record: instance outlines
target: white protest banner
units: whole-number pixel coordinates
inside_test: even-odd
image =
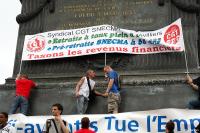
[[[141,111],[135,112],[131,112],[115,114],[107,114],[85,115],[63,115],[62,118],[68,122],[71,133],[81,128],[81,124],[80,123],[82,118],[86,116],[90,118],[90,128],[98,133],[131,133],[165,133],[165,126],[167,121],[172,120],[175,124],[175,130],[174,128],[175,133],[195,133],[195,127],[199,124],[200,120],[200,115],[199,110],[177,109],[160,109],[158,110]],[[14,115],[9,115],[9,124],[13,125],[16,129],[18,133],[42,133],[42,131],[45,127],[45,121],[53,116],[25,116],[21,114]]]
[[[154,53],[175,52],[179,52],[184,51],[185,47],[184,46],[183,34],[182,30],[181,19],[178,20],[167,26],[161,29],[153,31],[144,31],[146,32],[138,31],[138,32],[131,30],[121,29],[117,27],[110,25],[102,25],[70,30],[63,30],[46,32],[33,35],[26,35],[25,38],[23,51],[22,60],[36,60],[57,58],[70,57],[88,55],[102,53],[115,53],[138,54],[150,54]]]

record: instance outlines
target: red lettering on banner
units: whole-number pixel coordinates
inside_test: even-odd
[[[45,55],[38,55],[37,58],[45,58]],[[47,57],[48,57],[48,56],[47,55]]]
[[[107,51],[108,49],[109,48],[105,47],[104,46],[103,51]]]
[[[34,54],[28,54],[28,58],[31,59],[33,58]]]
[[[132,47],[132,52],[134,53],[138,53],[138,47]]]
[[[82,51],[81,50],[75,51],[68,50],[67,54],[69,55],[67,56],[73,56],[82,54]]]
[[[146,48],[142,47],[143,48],[137,47],[132,47],[132,53],[141,53],[142,54],[147,53],[151,53],[162,52],[163,51],[164,52],[177,51],[175,52],[180,51],[181,51],[181,47],[177,47],[171,46],[172,47],[165,46],[167,47],[163,46],[160,46],[156,47],[150,47]]]
[[[62,52],[58,52],[60,53],[56,53],[44,54],[29,54],[27,55],[29,60],[43,59],[52,58],[59,57],[63,57],[64,55],[64,53]]]
[[[127,48],[117,47],[101,47],[97,48],[87,49],[86,52],[87,54],[92,53],[106,52],[111,52],[109,51],[114,52],[128,52],[128,49]]]

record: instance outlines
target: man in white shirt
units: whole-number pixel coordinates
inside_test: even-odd
[[[1,112],[0,115],[0,133],[16,133],[16,129],[14,127],[7,123],[8,119],[8,114],[5,112]]]
[[[85,114],[88,106],[88,101],[93,99],[89,99],[89,96],[92,90],[94,94],[98,96],[103,96],[103,94],[95,90],[94,91],[95,81],[93,79],[96,75],[94,71],[93,70],[89,70],[86,72],[86,76],[83,76],[77,84],[76,86],[75,93],[75,94],[77,98],[77,110],[79,114]]]

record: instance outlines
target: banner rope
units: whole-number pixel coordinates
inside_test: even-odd
[[[19,72],[18,74],[22,74],[21,73],[22,61],[22,59],[21,59]]]
[[[105,55],[105,66],[107,65],[106,61],[107,63],[106,59],[107,57],[106,56],[106,52]]]
[[[188,65],[187,56],[186,52],[186,48],[185,47],[184,54],[185,59],[186,71],[187,76],[189,74]]]

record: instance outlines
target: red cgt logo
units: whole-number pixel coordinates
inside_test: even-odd
[[[164,37],[164,41],[169,44],[175,44],[179,41],[180,35],[180,29],[178,25],[173,25],[169,27],[165,33]]]
[[[28,41],[27,46],[27,50],[31,52],[39,52],[45,48],[45,38],[42,36],[39,35],[35,36]]]

